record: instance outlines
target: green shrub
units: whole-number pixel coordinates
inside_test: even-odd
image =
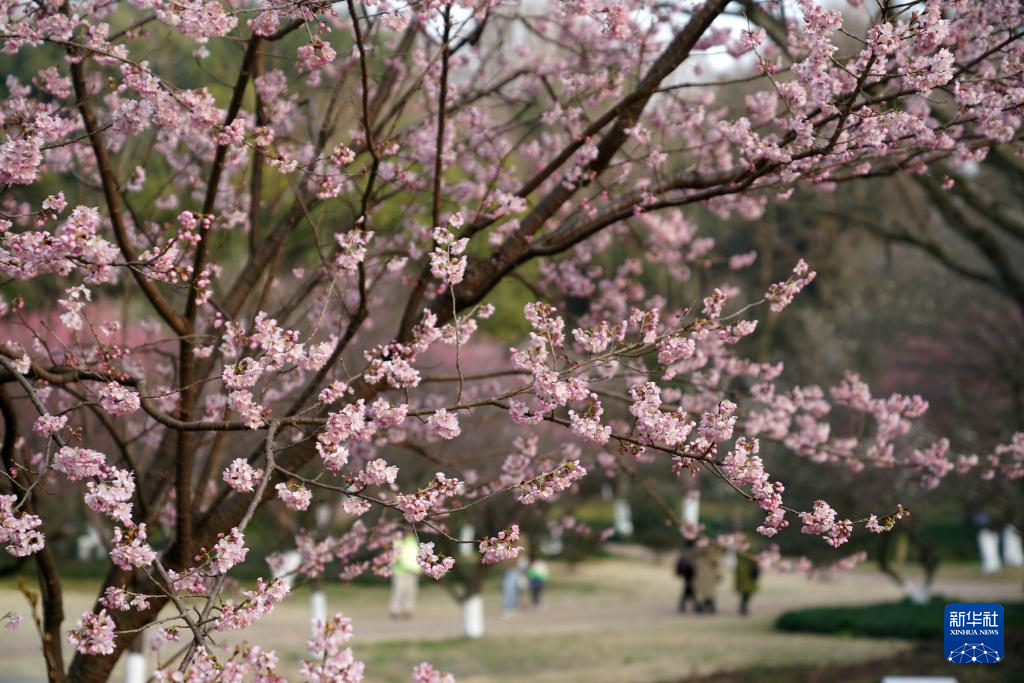
[[[785,631],[848,635],[855,636],[904,638],[909,639],[938,639],[944,637],[944,606],[959,600],[938,596],[925,605],[917,605],[906,601],[847,607],[824,607],[796,610],[781,614],[776,623],[776,628]],[[1024,624],[1024,603],[1003,603],[1007,628]]]

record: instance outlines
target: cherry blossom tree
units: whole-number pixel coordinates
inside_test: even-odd
[[[510,518],[491,534],[464,540],[450,520],[496,497],[526,506],[570,495],[590,471],[633,477],[638,464],[660,467],[666,476],[719,478],[765,515],[756,532],[771,539],[791,526],[839,548],[856,532],[885,533],[908,511],[896,505],[853,520],[820,499],[808,510],[791,509],[759,453],[761,442],[777,442],[811,461],[910,471],[929,488],[951,473],[979,469],[991,478],[1024,476],[1024,433],[986,455],[955,454],[949,441],[913,444],[911,428],[928,406],[919,396],[875,396],[855,373],[833,388],[788,385],[781,366],[747,359],[737,352],[764,316],[778,316],[816,276],[803,260],[766,292],[741,292],[729,279],[758,255],[721,253],[693,220],[692,208],[756,221],[767,204],[857,179],[902,174],[923,178],[938,197],[953,180],[934,171],[1017,151],[1021,118],[1024,5],[1016,0],[888,0],[656,3],[574,0],[552,3],[259,0],[6,0],[0,26],[7,69],[0,150],[0,271],[5,279],[0,385],[6,494],[0,495],[0,541],[11,555],[34,560],[42,599],[38,625],[50,680],[101,681],[141,632],[181,633],[184,648],[157,673],[160,680],[278,679],[272,643],[217,648],[213,634],[243,628],[270,613],[289,591],[287,580],[266,578],[229,593],[227,574],[248,557],[247,529],[269,505],[297,514],[326,501],[354,520],[342,535],[311,526],[294,538],[306,578],[388,574],[396,532],[409,529],[421,539],[419,563],[439,581],[459,562],[496,563],[517,555],[520,531]],[[71,506],[84,510],[109,537],[111,567],[92,611],[64,615],[59,562],[47,543],[48,519]],[[319,623],[300,673],[306,680],[357,681],[364,669],[349,645],[354,625],[340,613]],[[492,460],[451,469],[433,460],[436,444],[458,445],[485,416],[545,440],[544,456],[507,442]],[[509,349],[482,354],[490,316],[519,317],[529,331]],[[510,285],[531,291],[527,305],[501,309]],[[412,672],[415,681],[452,680],[426,663]],[[468,540],[479,554],[467,561],[442,550]],[[396,465],[399,450],[419,453],[420,465]],[[618,259],[625,241],[640,246],[642,258]],[[755,90],[738,102],[729,96],[739,84]],[[665,516],[685,527],[666,502]]]

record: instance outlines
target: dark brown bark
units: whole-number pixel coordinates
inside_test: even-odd
[[[136,263],[136,255],[132,247],[125,222],[119,187],[114,175],[103,133],[89,103],[90,96],[87,89],[83,68],[83,61],[72,61],[70,68],[78,109],[94,154],[104,196],[115,237],[122,254],[127,262],[132,264]],[[175,312],[150,279],[135,267],[129,269],[137,285],[163,320],[179,335],[187,333],[184,320]]]
[[[1022,311],[1024,308],[1024,277],[1013,260],[1011,253],[1006,250],[990,229],[957,206],[949,194],[945,192],[937,182],[927,176],[918,176],[914,179],[923,187],[948,225],[971,243],[984,257],[1001,280],[1008,294]]]
[[[62,589],[60,575],[51,548],[48,544],[33,555],[36,567],[43,612],[41,639],[48,680],[52,683],[62,683],[66,680],[62,654],[62,637],[61,628],[64,618]],[[4,430],[2,444],[0,448],[0,459],[8,472],[15,472],[14,447],[18,434],[16,414],[5,386],[0,383],[0,415],[3,419]],[[38,515],[37,496],[33,491],[23,502],[23,509],[26,514]],[[24,476],[18,476],[17,483],[26,489],[29,483]]]
[[[469,294],[461,297],[455,307],[459,308],[480,301],[500,279],[518,265],[520,256],[527,251],[534,236],[578,190],[588,186],[607,168],[628,137],[627,130],[635,125],[647,104],[665,78],[679,67],[711,24],[724,10],[730,0],[711,0],[694,12],[689,21],[655,61],[631,93],[596,121],[575,141],[568,146],[516,193],[523,198],[529,195],[560,168],[591,137],[612,124],[597,146],[597,156],[586,166],[579,181],[571,184],[561,183],[555,185],[521,221],[520,228],[486,259],[470,261],[460,292]],[[397,336],[399,340],[406,341],[419,316],[427,280],[426,267],[407,302]],[[486,220],[467,228],[466,234],[471,235],[490,223]]]

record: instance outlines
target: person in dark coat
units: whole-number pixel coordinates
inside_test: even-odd
[[[687,609],[687,603],[692,602],[695,610],[699,611],[700,606],[697,601],[694,589],[694,582],[696,566],[696,549],[694,541],[686,540],[678,558],[675,569],[676,575],[682,579],[683,585],[678,607],[679,613],[685,613]]]

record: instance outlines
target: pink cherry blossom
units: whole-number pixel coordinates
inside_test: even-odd
[[[68,420],[66,416],[43,415],[37,418],[33,425],[33,431],[42,436],[48,437],[57,434],[67,426]]]
[[[131,571],[132,569],[151,566],[158,554],[147,544],[146,524],[139,524],[138,527],[130,527],[123,531],[121,527],[115,527],[114,534],[112,541],[111,559],[117,566],[126,571]]]
[[[419,545],[419,551],[417,557],[417,561],[419,565],[423,570],[425,574],[436,580],[440,580],[456,564],[453,558],[439,555],[434,552],[435,543],[427,543],[421,542]]]
[[[84,448],[65,446],[58,450],[54,458],[54,469],[64,474],[68,479],[77,480],[98,476],[102,473],[106,460],[104,454]]]
[[[276,484],[275,489],[280,500],[289,508],[296,511],[303,511],[307,509],[312,499],[312,494],[310,490],[299,484],[293,482],[283,483]]]
[[[19,514],[15,509],[17,498],[13,495],[0,495],[0,543],[5,544],[6,551],[16,557],[24,557],[35,553],[44,547],[45,540],[44,535],[37,529],[42,525],[42,521],[38,516],[25,513]]]
[[[458,437],[461,431],[456,415],[449,413],[444,409],[439,409],[432,414],[428,420],[428,424],[434,434],[443,439],[450,440]]]
[[[305,680],[317,683],[326,683],[331,680],[340,683],[357,683],[363,679],[364,663],[355,659],[352,649],[346,646],[353,633],[351,620],[338,613],[326,621],[315,624],[315,634],[309,642],[309,650],[320,654],[316,660],[303,660],[300,664],[300,673]]]
[[[516,558],[522,550],[521,546],[514,545],[521,539],[518,525],[512,525],[507,529],[500,532],[495,536],[486,538],[479,543],[479,550],[482,556],[480,561],[485,565],[498,563],[510,559]]]
[[[450,673],[444,673],[436,669],[430,664],[426,662],[422,662],[414,668],[411,679],[412,683],[456,683],[455,677]]]
[[[248,548],[245,547],[245,539],[241,531],[237,527],[232,529],[230,533],[220,538],[213,549],[213,559],[211,563],[212,570],[216,573],[223,574],[244,560],[248,553]]]
[[[85,612],[78,621],[75,629],[68,632],[68,639],[78,652],[89,655],[105,655],[113,652],[115,645],[115,625],[105,609],[97,613]]]
[[[134,391],[114,382],[103,385],[99,392],[102,408],[115,417],[120,417],[131,413],[139,409],[140,405],[139,395]]]
[[[252,492],[261,477],[261,473],[249,464],[242,458],[236,458],[224,471],[222,477],[233,490],[240,492]]]

